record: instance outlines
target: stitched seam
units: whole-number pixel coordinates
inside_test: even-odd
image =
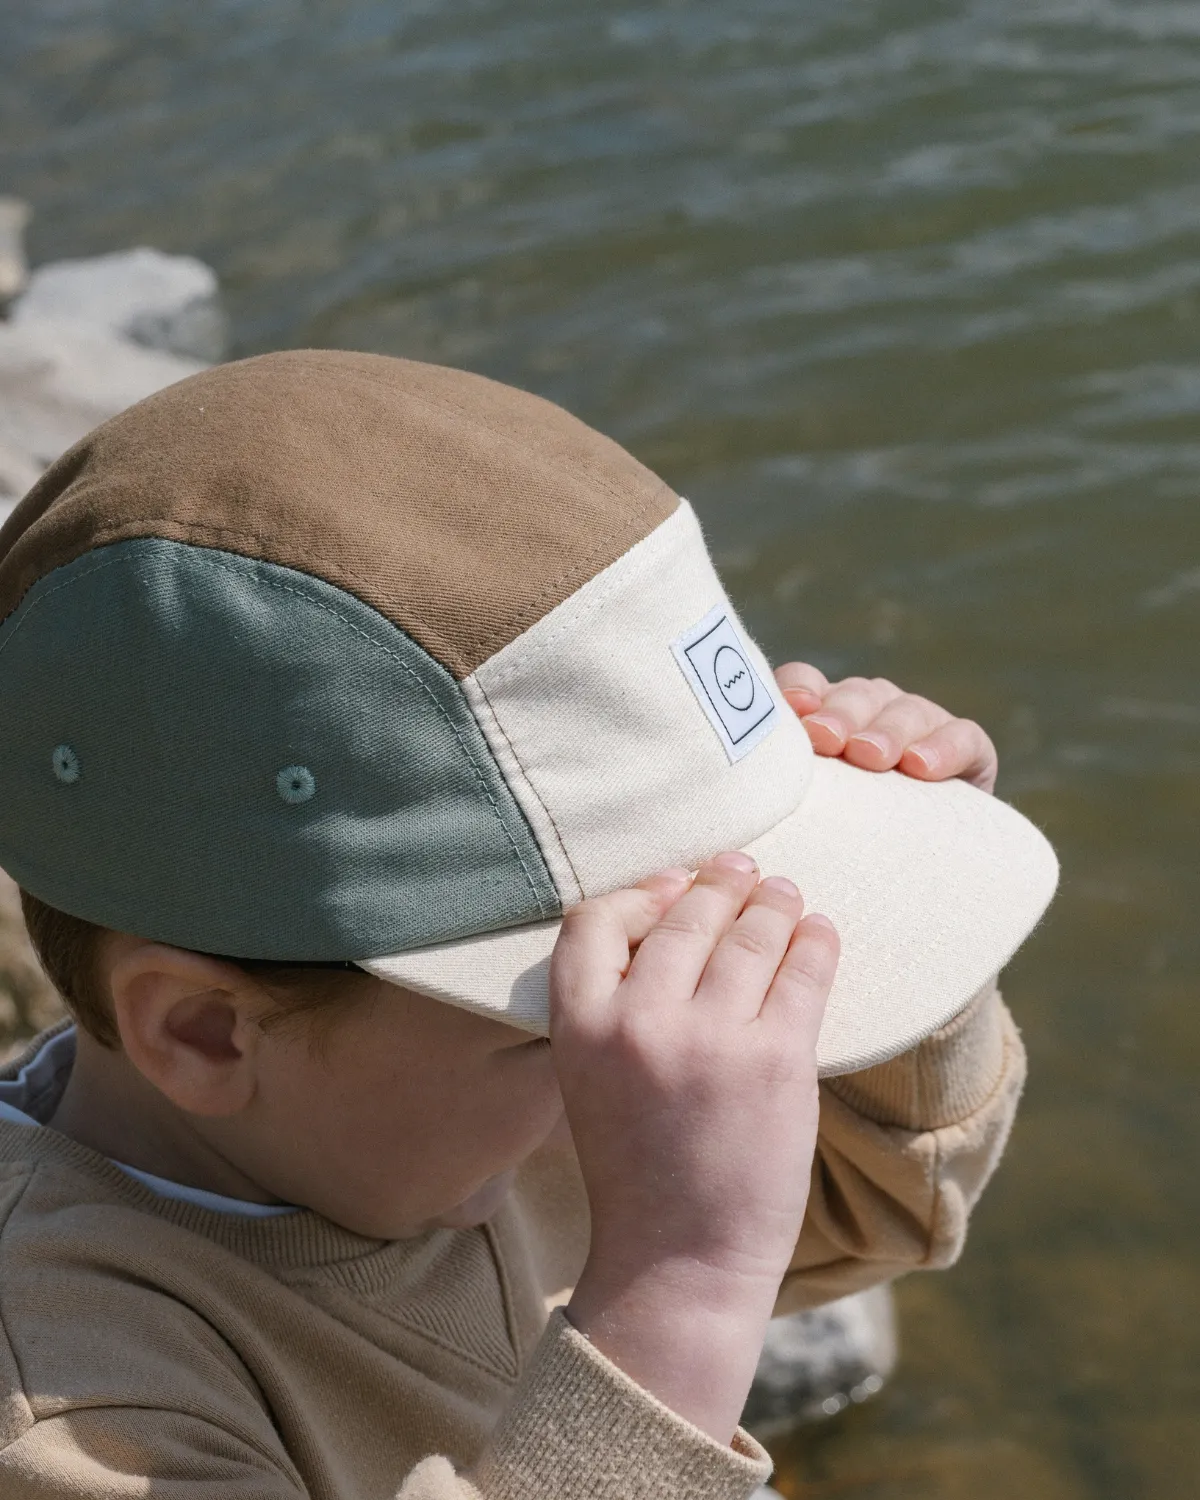
[[[514,855],[526,879],[540,916],[549,916],[537,886],[496,799],[452,718],[422,676],[396,652],[369,634],[347,617],[298,588],[273,580],[245,573],[213,558],[200,556],[194,560],[198,565],[289,594],[338,620],[355,634],[390,658],[416,681],[449,727],[504,832]],[[146,569],[134,566],[141,559],[119,558],[99,563],[48,590],[31,603],[24,616],[16,624],[6,640],[0,643],[1,654],[35,609],[56,593],[71,588],[87,577],[106,568],[128,566],[144,576]]]
[[[588,554],[544,587],[521,613],[510,616],[507,621],[478,643],[476,649],[492,655],[497,643],[512,638],[513,628],[523,621],[522,630],[531,624],[530,614],[567,581],[579,577],[607,548],[613,539],[611,534]],[[436,398],[426,394],[410,394],[409,399],[429,410],[453,412],[468,418],[474,429],[501,443],[508,449],[523,453],[523,445],[502,430],[482,421],[458,402],[445,398]],[[615,535],[621,537],[636,526],[645,514],[661,496],[647,496]],[[598,474],[588,472],[589,482],[612,498],[621,499],[624,491]],[[389,391],[393,390],[391,383],[377,378],[371,370],[361,368],[355,372],[357,377],[372,386]],[[250,538],[262,544],[262,539],[254,534],[229,531],[195,522],[196,527],[213,533]],[[181,527],[186,524],[171,517],[140,517],[132,520],[127,524],[142,525],[155,521],[170,523]],[[679,499],[661,479],[646,468],[646,473],[674,498],[678,509]],[[314,360],[327,369],[339,370],[343,368],[340,361]],[[437,637],[444,652],[447,644],[443,638]],[[584,578],[585,583],[594,573]],[[458,656],[460,652],[446,653]]]
[[[522,621],[530,622],[530,616],[536,612],[548,597],[558,592],[564,583],[582,578],[585,583],[597,574],[591,570],[594,561],[608,550],[614,538],[611,534],[582,560],[545,586],[522,612],[511,617],[505,626],[494,631],[480,643],[480,649],[491,654],[497,643],[512,638],[512,628]],[[636,526],[650,508],[651,502],[648,498],[615,534],[621,539]],[[618,561],[629,549],[625,547],[611,560]]]
[[[639,571],[632,570],[627,574],[614,574],[593,589],[572,614],[562,619],[533,642],[523,644],[518,658],[488,669],[494,687],[507,682],[515,675],[524,671],[533,659],[544,654],[565,634],[576,629],[600,608],[615,593],[629,586],[639,575]],[[639,570],[662,565],[662,558],[654,564],[646,561],[644,553],[639,560]],[[668,561],[681,550],[681,541],[675,543],[665,555]],[[648,542],[659,529],[674,518],[674,514],[644,538]],[[609,566],[615,567],[631,554],[626,551]],[[576,598],[576,594],[563,601],[563,605]]]
[[[501,1249],[500,1238],[493,1225],[485,1224],[482,1228],[495,1268],[505,1316],[505,1324],[518,1373],[521,1363],[521,1352],[515,1304],[511,1282]]]
[[[72,587],[79,582],[97,572],[110,568],[129,564],[128,560],[121,558],[94,564],[74,577],[52,587],[29,603],[22,618],[15,623],[5,639],[0,641],[0,655],[24,626],[32,612],[59,592]]]
[[[498,643],[511,639],[513,627],[524,621],[527,629],[531,614],[567,581],[579,577],[607,550],[613,539],[611,533],[584,557],[547,584],[521,613],[510,616],[507,621],[479,642],[477,649],[491,654]],[[522,444],[501,429],[483,421],[457,401],[424,393],[408,393],[408,400],[435,412],[449,411],[466,417],[474,430],[520,454],[525,452]],[[616,537],[622,537],[635,527],[660,496],[647,496],[617,532]],[[621,487],[592,472],[588,472],[589,482],[612,498],[621,499],[624,493]],[[358,369],[356,377],[373,386],[390,392],[394,389],[390,382],[381,379],[368,369]],[[648,475],[679,503],[666,483],[646,469]],[[328,369],[341,370],[341,361],[318,361]],[[595,575],[589,572],[584,581]]]
[[[519,1362],[514,1358],[513,1364],[490,1363],[448,1340],[438,1337],[418,1323],[401,1318],[375,1307],[376,1314],[399,1327],[494,1378],[504,1378],[510,1383],[519,1373]]]
[[[188,539],[180,545],[204,546],[204,543],[190,540],[195,534],[248,544],[257,549],[259,554],[247,556],[247,560],[274,567],[289,568],[290,564],[280,563],[265,555],[267,540],[256,532],[218,526],[201,521],[183,522],[171,516],[150,516],[142,515],[118,526],[111,526],[94,532],[88,550],[96,550],[105,546],[126,541],[162,540],[179,542],[179,537],[144,535],[140,528],[156,526],[184,533]],[[322,570],[328,568],[328,560],[299,546],[293,556],[311,568],[313,577],[355,597],[368,608],[374,610],[375,606],[348,587],[325,578]],[[422,627],[442,657],[449,659],[459,653],[450,649],[443,636],[422,621]],[[4,619],[10,618],[19,609],[38,580],[35,581]],[[80,558],[75,557],[58,566],[68,566]],[[405,628],[388,619],[398,630]],[[292,571],[303,571],[292,566]]]
[[[538,791],[521,760],[510,737],[504,727],[489,696],[476,675],[473,682],[490,711],[492,721],[519,770],[531,794],[544,814],[555,834],[563,857],[581,893],[583,888],[577,871],[567,849],[562,833],[553,815]]]
[[[520,1364],[515,1352],[511,1367],[490,1363],[451,1341],[433,1332],[425,1325],[398,1315],[393,1312],[372,1303],[372,1311],[381,1318],[489,1375],[493,1377],[513,1377],[519,1374]],[[347,1295],[353,1295],[348,1288],[342,1287]]]
[[[118,526],[101,529],[93,534],[91,545],[95,549],[114,541],[143,539],[138,528],[154,526],[170,527],[190,535],[195,533],[253,544],[264,554],[269,541],[256,532],[213,525],[202,521],[183,521],[169,515],[140,515]],[[543,617],[537,611],[547,597],[559,591],[564,582],[586,573],[578,588],[599,574],[588,571],[596,558],[604,553],[612,539],[611,535],[582,560],[545,586],[521,613],[510,616],[507,621],[474,645],[472,654],[485,653],[480,660],[486,660],[500,644],[507,643],[523,631]],[[461,647],[453,645],[426,621],[421,621],[422,629],[446,660],[461,658]],[[329,566],[329,560],[298,546],[292,556],[311,565],[316,576]],[[615,534],[620,538],[637,525],[653,502],[648,498]],[[263,555],[254,559],[276,567],[290,566]],[[599,487],[619,499],[619,492],[600,482]],[[611,560],[616,562],[631,549],[625,548]],[[15,605],[13,612],[20,608],[21,600]]]

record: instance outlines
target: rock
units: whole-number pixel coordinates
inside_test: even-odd
[[[205,367],[203,363],[139,347],[104,330],[46,318],[0,323],[0,522],[47,464],[99,423],[155,391]]]
[[[39,267],[29,278],[28,287],[11,308],[13,325],[52,321],[109,334],[152,350],[212,363],[224,357],[228,328],[219,300],[217,277],[210,267],[193,257],[168,255],[146,247],[86,259],[64,260]]]
[[[23,236],[31,211],[28,204],[16,197],[0,196],[0,307],[19,294],[26,286],[28,274],[24,251]]]
[[[741,1423],[758,1436],[782,1430],[798,1422],[820,1420],[868,1398],[880,1389],[895,1366],[897,1354],[896,1322],[891,1290],[885,1284],[811,1310],[772,1320]]]

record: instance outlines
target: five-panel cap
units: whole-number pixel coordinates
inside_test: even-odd
[[[459,371],[370,355],[298,350],[216,367],[158,393],[94,431],[53,466],[0,530],[0,865],[42,901],[95,923],[179,946],[244,958],[353,961],[386,980],[537,1032],[548,1029],[547,965],[563,909],[670,865],[694,866],[723,848],[744,847],[767,873],[789,875],[839,929],[844,951],[818,1049],[822,1073],[852,1070],[894,1055],[950,1019],[1005,962],[1039,919],[1055,888],[1058,864],[1044,837],[1014,809],[960,782],[932,785],[817,758],[720,586],[691,507],[617,445],[538,397]]]

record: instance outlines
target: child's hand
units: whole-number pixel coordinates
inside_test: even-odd
[[[817,1125],[816,1039],[839,953],[837,934],[825,918],[802,916],[803,901],[789,880],[763,880],[747,855],[730,852],[703,865],[691,883],[685,871],[666,871],[630,889],[588,901],[567,912],[550,966],[551,1040],[558,1078],[592,1210],[591,1253],[567,1312],[572,1322],[634,1379],[697,1425],[726,1442],[737,1424],[782,1275],[789,1263],[805,1212]]]
[[[994,790],[998,767],[997,752],[986,732],[974,721],[956,718],[925,698],[905,693],[886,680],[855,677],[831,684],[817,667],[794,661],[777,668],[775,677],[787,701],[803,722],[818,755],[840,756],[860,768],[877,771],[895,768],[915,778],[932,782],[959,777],[989,793]]]

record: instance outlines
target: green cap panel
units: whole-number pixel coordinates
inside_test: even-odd
[[[407,635],[357,598],[308,574],[218,550],[145,537],[93,550],[42,577],[0,629],[0,865],[42,901],[98,924],[181,946],[247,958],[363,959],[560,914],[559,898],[539,850],[454,679]]]

